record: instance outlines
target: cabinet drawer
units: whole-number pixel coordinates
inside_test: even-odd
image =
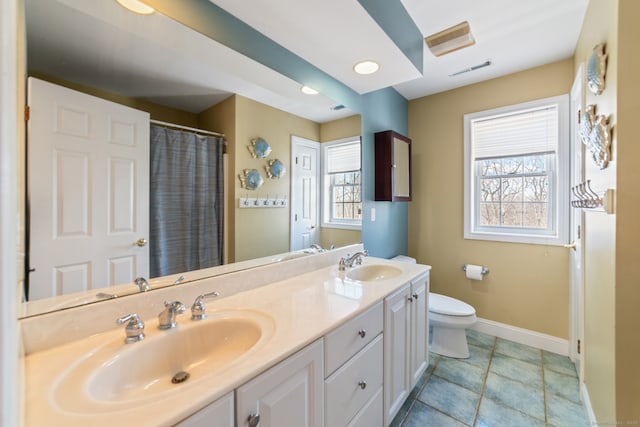
[[[176,427],[234,427],[234,397],[233,392],[230,392],[209,405],[176,425]]]
[[[346,427],[366,427],[383,426],[383,397],[382,388],[381,386],[374,395],[356,415],[349,423]]]
[[[325,426],[344,426],[357,414],[382,386],[383,372],[383,345],[382,334],[377,337],[325,381]]]
[[[325,377],[327,377],[377,336],[383,329],[383,304],[380,302],[339,327],[325,336]]]

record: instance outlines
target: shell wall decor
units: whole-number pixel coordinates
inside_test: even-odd
[[[587,75],[587,86],[592,93],[599,95],[604,91],[605,86],[605,82],[607,59],[607,55],[605,52],[605,44],[601,43],[594,47],[591,55],[588,60],[586,73]]]
[[[586,107],[585,112],[581,114],[580,125],[579,131],[582,141],[586,146],[590,153],[594,162],[602,169],[606,168],[611,158],[611,152],[610,148],[611,142],[611,127],[607,118],[603,115],[596,115],[596,106],[592,104]]]

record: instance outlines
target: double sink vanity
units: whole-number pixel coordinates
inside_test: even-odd
[[[26,426],[65,425],[242,426],[388,426],[428,364],[428,337],[427,314],[430,267],[368,257],[341,272],[340,260],[363,249],[360,244],[143,293],[21,320],[24,349]],[[144,324],[136,330],[145,337],[126,344],[125,337],[135,335],[128,319],[119,327],[115,321],[134,312]],[[170,312],[175,327],[158,328],[167,324],[165,301],[187,309]],[[193,320],[190,308],[196,308],[199,315]],[[212,296],[197,301],[200,295]]]

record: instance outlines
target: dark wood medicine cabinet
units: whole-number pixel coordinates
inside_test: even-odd
[[[375,133],[375,201],[412,201],[411,184],[411,139],[391,130]]]

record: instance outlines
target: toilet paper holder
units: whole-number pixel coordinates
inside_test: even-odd
[[[482,269],[481,273],[483,276],[489,274],[489,272],[490,272],[488,268],[483,266]],[[467,268],[467,264],[463,264],[461,268],[462,268],[462,270],[466,272]]]

